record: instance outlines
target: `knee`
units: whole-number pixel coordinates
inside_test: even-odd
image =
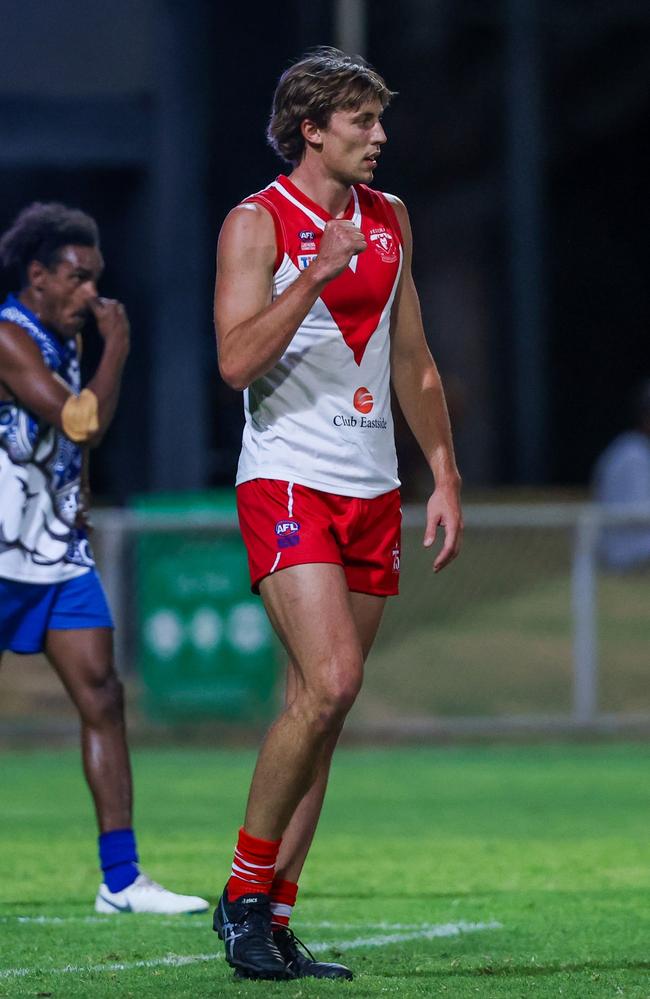
[[[354,703],[361,687],[362,671],[362,663],[354,661],[347,664],[344,670],[334,672],[316,693],[314,701],[314,723],[316,730],[323,734],[327,734],[340,729],[347,715]]]
[[[82,717],[85,723],[96,726],[122,722],[124,710],[124,695],[123,686],[113,669],[111,669],[93,677],[86,685],[80,701],[80,709]]]
[[[324,735],[340,730],[350,709],[357,695],[350,690],[342,689],[329,692],[321,697],[315,708],[314,717],[314,729],[319,734]]]

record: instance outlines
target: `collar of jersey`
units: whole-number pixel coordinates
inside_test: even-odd
[[[49,330],[46,329],[41,322],[38,316],[31,311],[28,307],[23,304],[17,296],[12,293],[9,293],[3,307],[12,307],[16,309],[20,312],[40,330],[43,332],[51,335]]]
[[[324,223],[335,218],[328,211],[311,199],[301,190],[285,175],[279,175],[276,182],[286,190],[294,199],[298,201],[314,215],[323,220]],[[349,201],[343,214],[339,218],[348,220],[352,219],[355,213],[356,201],[353,193],[351,192]]]
[[[57,347],[64,346],[71,342],[75,342],[75,337],[62,338],[54,331],[44,325],[38,316],[34,313],[13,293],[9,293],[3,307],[14,307],[20,312],[35,326],[44,334],[50,338]]]
[[[13,308],[23,315],[29,325],[37,336],[46,341],[50,350],[54,351],[60,362],[62,361],[66,350],[71,350],[75,344],[75,338],[61,339],[52,331],[43,325],[38,316],[31,311],[16,295],[10,292],[0,309]]]

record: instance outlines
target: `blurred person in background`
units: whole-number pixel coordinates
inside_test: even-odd
[[[85,449],[98,443],[112,420],[118,400],[123,367],[129,351],[129,323],[124,307],[116,301],[98,297],[97,286],[104,267],[96,222],[84,213],[56,203],[34,203],[23,210],[0,240],[0,263],[15,277],[17,291],[0,306],[0,649],[20,654],[44,653],[61,679],[80,715],[83,767],[96,809],[102,879],[94,908],[101,913],[143,912],[167,914],[205,910],[209,904],[202,898],[174,894],[141,874],[132,822],[132,778],[126,738],[122,687],[113,664],[113,622],[96,569],[85,526],[82,483]],[[81,389],[79,361],[82,337],[91,316],[103,341],[103,354],[93,378]]]
[[[637,386],[630,399],[633,428],[620,434],[608,446],[596,462],[593,478],[593,493],[596,501],[606,507],[620,507],[626,505],[647,506],[650,516],[650,377]],[[647,565],[650,561],[650,527],[607,527],[602,533],[599,549],[600,558],[604,566],[614,570],[623,571]]]
[[[352,978],[352,971],[339,964],[317,961],[298,942],[289,926],[300,875],[319,819],[335,744],[361,685],[364,662],[377,632],[387,596],[398,593],[401,512],[390,398],[390,383],[433,473],[434,489],[428,504],[424,544],[432,546],[439,525],[446,536],[433,568],[442,570],[458,553],[461,535],[460,488],[446,406],[438,371],[427,348],[411,268],[411,236],[407,210],[399,199],[369,188],[386,139],[380,118],[393,95],[375,70],[335,49],[323,48],[307,55],[283,74],[276,90],[268,133],[272,147],[293,169],[233,209],[223,225],[219,242],[215,299],[215,316],[221,376],[230,386],[244,391],[246,420],[237,479],[238,511],[255,593],[260,591],[268,614],[289,655],[286,706],[269,731],[259,753],[230,875],[214,917],[214,927],[225,942],[227,960],[241,978]]]

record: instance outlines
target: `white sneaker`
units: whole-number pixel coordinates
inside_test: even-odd
[[[99,913],[146,913],[166,915],[199,913],[209,909],[209,902],[201,897],[178,894],[170,891],[141,873],[134,882],[119,892],[112,893],[103,882],[100,886],[95,901],[95,911]]]

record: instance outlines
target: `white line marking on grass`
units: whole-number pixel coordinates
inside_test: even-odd
[[[400,923],[384,921],[374,922],[359,921],[346,923],[335,921],[326,920],[320,921],[311,921],[300,919],[294,920],[300,929],[305,927],[311,929],[322,929],[320,928],[343,930],[354,930],[363,929],[368,930],[372,929],[389,931],[406,930],[426,930],[436,925],[428,922]]]
[[[309,948],[315,952],[321,952],[331,947],[343,951],[363,947],[382,947],[390,944],[422,939],[432,940],[430,939],[458,936],[462,934],[502,928],[502,924],[496,921],[474,923],[462,922],[435,925],[405,933],[386,934],[375,937],[361,937],[351,940],[340,941],[336,943],[317,943]]]
[[[48,925],[67,924],[73,922],[80,922],[86,924],[100,924],[105,921],[105,917],[99,916],[70,916],[66,917],[46,916],[22,916],[8,916],[0,918],[1,923],[36,924]]]
[[[389,932],[397,930],[429,930],[436,923],[391,923],[384,920],[377,923],[368,923],[364,921],[352,923],[340,923],[330,919],[311,920],[307,919],[298,919],[298,929],[321,930],[385,930]],[[108,914],[100,916],[0,916],[0,923],[16,923],[20,926],[67,926],[71,923],[80,923],[84,925],[115,927],[115,914]],[[178,915],[168,919],[161,919],[159,915],[151,917],[157,926],[172,926],[176,929],[191,930],[200,930],[205,933],[205,922],[194,915],[188,916]]]
[[[362,921],[350,922],[343,922],[328,920],[315,921],[299,919],[297,922],[299,929],[365,930],[402,931],[426,931],[437,925],[427,922],[402,923],[385,921],[371,922]],[[21,915],[0,917],[0,924],[39,925],[68,925],[74,923],[86,925],[96,925],[113,928],[115,924],[115,917],[112,913],[94,916],[37,916]],[[177,929],[195,929],[205,933],[206,923],[195,915],[181,915],[165,919],[155,915],[151,917],[156,926],[173,927]]]
[[[359,937],[352,940],[318,942],[309,947],[315,954],[332,949],[342,951],[365,947],[382,947],[387,945],[421,939],[432,939],[458,936],[462,934],[502,928],[502,924],[496,921],[474,923],[461,921],[453,923],[439,924],[426,924],[418,930],[406,933],[395,933],[372,937]],[[177,967],[217,960],[221,958],[221,954],[170,955],[163,957],[131,962],[78,966],[69,965],[59,968],[10,968],[0,969],[0,979],[23,977],[33,974],[71,974],[126,971],[165,966]]]
[[[115,914],[106,914],[95,916],[68,916],[64,917],[48,916],[10,916],[0,917],[0,924],[12,923],[38,925],[68,925],[72,923],[83,924],[102,925],[114,928],[115,922]],[[158,916],[153,915],[156,926],[173,926],[177,928],[196,928],[205,931],[206,923],[197,919],[196,915],[178,915],[170,919],[163,920]]]
[[[164,957],[131,962],[78,966],[69,965],[59,968],[28,968],[0,969],[0,978],[22,977],[36,973],[44,975],[50,974],[114,972],[121,971],[128,971],[143,968],[154,968],[164,966],[181,966],[222,959],[222,954],[198,954],[196,955],[168,955]]]

